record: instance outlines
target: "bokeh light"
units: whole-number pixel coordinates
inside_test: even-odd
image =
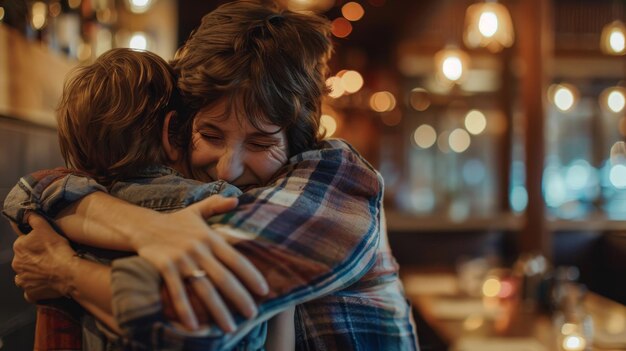
[[[1,5],[0,7],[0,21],[2,21],[3,20],[5,15],[5,11],[3,7]]]
[[[614,55],[623,55],[626,51],[626,28],[622,22],[618,20],[616,20],[604,26],[602,30],[600,42],[600,46],[603,52],[607,54]]]
[[[566,112],[572,109],[576,102],[578,94],[576,88],[568,84],[560,84],[558,85],[553,85],[548,89],[549,98],[560,111]]]
[[[624,33],[618,30],[614,29],[611,33],[609,39],[609,43],[614,52],[620,52],[624,50],[626,45],[625,44],[626,40],[625,39]]]
[[[430,107],[431,103],[430,95],[426,89],[422,88],[415,88],[410,91],[409,102],[411,106],[418,111],[424,111]]]
[[[145,34],[140,32],[136,32],[138,33],[133,33],[129,41],[129,48],[137,50],[146,50],[148,47],[148,40]]]
[[[499,293],[501,288],[501,284],[499,280],[497,278],[491,277],[487,279],[483,282],[482,288],[482,292],[484,296],[489,297],[494,297],[498,296]]]
[[[464,122],[466,129],[472,134],[477,135],[481,133],[485,130],[487,123],[486,117],[481,111],[477,110],[471,110],[466,114]]]
[[[573,335],[568,335],[564,337],[562,344],[563,349],[566,351],[581,351],[585,350],[586,346],[586,342],[584,338],[580,335],[572,334]]]
[[[359,3],[355,2],[348,2],[343,6],[341,10],[342,14],[347,20],[352,21],[357,21],[361,19],[364,15],[365,12],[363,8]]]
[[[526,209],[528,202],[528,195],[525,187],[520,185],[512,187],[510,194],[510,204],[513,211],[518,212],[522,212]]]
[[[326,114],[322,114],[320,120],[320,129],[321,131],[325,131],[325,137],[328,138],[332,136],[336,132],[337,128],[337,123],[334,117],[330,115]]]
[[[490,38],[497,32],[498,28],[498,19],[495,13],[491,11],[484,11],[480,16],[478,26],[480,33],[486,37]]]
[[[130,10],[135,13],[143,13],[147,12],[150,8],[152,4],[152,0],[129,0],[128,6],[129,5]]]
[[[60,2],[58,1],[54,1],[49,4],[49,13],[51,17],[56,17],[60,15],[62,11],[62,7]]]
[[[450,131],[442,131],[439,135],[437,139],[437,145],[440,151],[444,153],[448,153],[452,150],[450,150],[449,141]]]
[[[626,166],[622,164],[617,164],[610,167],[609,179],[611,183],[614,187],[618,189],[622,189],[626,188]]]
[[[413,138],[416,145],[423,149],[429,148],[435,144],[437,136],[435,129],[431,126],[427,124],[423,124],[417,128],[413,134]]]
[[[470,159],[463,165],[462,172],[463,178],[466,183],[470,185],[477,185],[481,184],[484,180],[486,176],[486,168],[484,164],[481,160],[477,159]]]
[[[363,87],[364,81],[360,73],[352,70],[349,70],[344,73],[341,76],[342,83],[344,88],[347,93],[354,93],[358,91]]]
[[[393,94],[387,91],[381,91],[373,94],[370,98],[370,106],[374,111],[379,112],[384,112],[391,111],[395,108],[396,104],[396,100]]]
[[[608,88],[604,90],[600,96],[600,103],[603,108],[608,111],[612,113],[621,113],[626,105],[626,89],[620,86],[614,86]]]
[[[82,1],[80,0],[68,0],[68,4],[70,8],[74,9],[78,8],[81,4]]]
[[[38,30],[43,28],[46,23],[47,11],[48,8],[46,4],[40,1],[32,3],[32,11],[31,24],[34,29]]]
[[[346,38],[352,31],[352,26],[350,22],[346,19],[342,17],[341,17],[334,19],[331,23],[331,31],[334,36],[340,38]]]
[[[617,113],[622,111],[623,110],[626,103],[626,100],[623,93],[620,91],[613,91],[608,95],[607,104],[608,106],[612,111]]]
[[[449,141],[449,145],[451,150],[457,153],[461,153],[465,151],[469,147],[471,143],[471,139],[469,134],[464,129],[458,128],[450,132]]]
[[[338,98],[342,96],[344,94],[345,90],[341,78],[335,76],[331,76],[333,77],[329,77],[326,81],[326,85],[330,88],[329,96],[333,98]]]

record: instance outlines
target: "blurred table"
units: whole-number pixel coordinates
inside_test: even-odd
[[[440,336],[450,351],[545,351],[560,350],[551,317],[547,314],[538,312],[536,308],[528,308],[515,299],[485,299],[481,297],[471,297],[461,293],[456,275],[448,272],[439,272],[403,267],[402,276],[407,295],[422,318]],[[618,303],[590,292],[585,296],[584,305],[594,322],[594,337],[592,350],[597,351],[626,350],[626,307]]]

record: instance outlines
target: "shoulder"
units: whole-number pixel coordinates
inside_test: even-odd
[[[366,161],[348,142],[338,139],[329,139],[321,142],[318,148],[295,155],[290,160],[282,176],[304,178],[308,183],[315,182],[335,186],[343,189],[347,186],[353,190],[355,187],[376,194],[383,191],[383,179],[379,172]]]

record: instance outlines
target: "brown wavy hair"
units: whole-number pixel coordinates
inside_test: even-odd
[[[59,141],[62,154],[68,167],[72,167],[90,174],[101,183],[108,184],[123,177],[131,176],[143,167],[167,163],[167,157],[162,147],[161,134],[166,113],[177,108],[179,97],[176,86],[174,72],[169,64],[157,55],[153,53],[128,49],[112,49],[99,57],[93,64],[76,68],[65,82],[63,93],[57,112]]]
[[[325,83],[328,69],[326,65],[332,50],[329,21],[319,16],[297,13],[253,1],[235,1],[223,5],[203,17],[201,24],[178,51],[172,64],[178,76],[178,84],[187,118],[182,128],[186,143],[190,140],[193,116],[199,111],[223,99],[229,101],[226,116],[233,112],[240,118],[245,118],[256,128],[262,122],[276,125],[286,132],[290,156],[316,147],[321,137],[319,130],[322,97],[329,91]]]

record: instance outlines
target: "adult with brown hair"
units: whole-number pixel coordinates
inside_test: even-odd
[[[389,250],[382,215],[382,178],[348,145],[340,141],[320,141],[318,132],[321,100],[325,90],[326,61],[331,48],[326,21],[318,17],[278,10],[245,1],[226,4],[204,17],[201,27],[191,36],[174,63],[185,108],[178,116],[178,123],[189,138],[188,148],[171,148],[173,158],[188,153],[189,173],[200,179],[229,182],[243,190],[236,209],[209,219],[212,227],[207,227],[197,209],[162,214],[133,206],[107,195],[93,182],[77,175],[23,178],[29,187],[18,190],[4,211],[23,224],[23,208],[12,207],[20,198],[27,207],[52,217],[78,198],[85,197],[65,210],[56,223],[75,240],[134,251],[140,256],[116,260],[112,266],[113,316],[129,339],[153,349],[165,348],[176,340],[181,347],[230,349],[252,328],[288,306],[297,304],[295,320],[297,349],[362,349],[408,350],[417,348],[413,323],[397,274],[398,267]],[[185,295],[180,276],[188,274],[220,287],[227,278],[210,275],[214,257],[199,252],[211,252],[210,236],[221,235],[252,262],[268,281],[270,294],[257,298],[259,312],[253,319],[235,318],[236,332],[226,334],[212,326],[190,334],[163,318],[159,289],[157,268],[166,282],[174,282],[177,298]],[[18,279],[30,256],[47,257],[63,266],[63,259],[48,253],[31,252],[27,242],[32,233],[20,239],[15,248]],[[56,276],[61,289],[90,299],[71,270],[64,276]],[[40,237],[52,235],[43,223],[35,223]],[[36,295],[37,289],[25,282],[25,276],[19,283]],[[55,276],[44,267],[36,267],[41,275]],[[149,257],[154,266],[147,263],[143,257]],[[197,278],[186,284],[197,284]]]

